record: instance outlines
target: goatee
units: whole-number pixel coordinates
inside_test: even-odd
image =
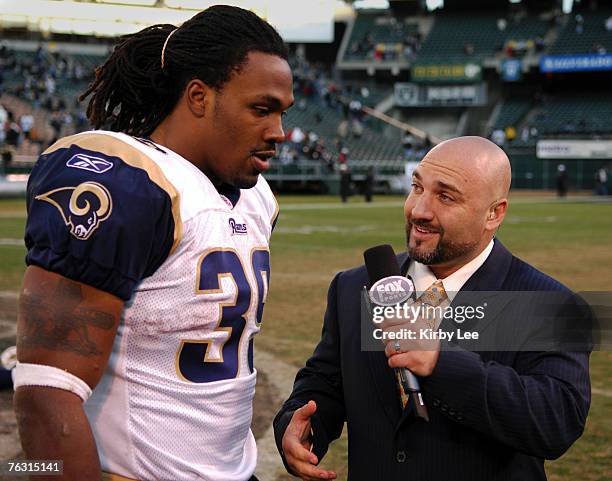
[[[412,225],[418,225],[434,231],[431,226],[424,222],[414,221],[406,223],[406,240],[407,250],[410,258],[415,261],[425,265],[435,265],[448,262],[464,256],[473,250],[477,246],[478,242],[466,243],[456,243],[444,238],[444,229],[440,227],[434,230],[439,234],[439,239],[437,245],[433,248],[426,250],[419,249],[420,246],[410,247],[410,233]]]

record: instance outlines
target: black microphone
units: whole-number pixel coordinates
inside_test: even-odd
[[[391,245],[386,244],[373,247],[364,251],[364,259],[370,282],[372,286],[370,298],[375,304],[390,305],[409,300],[416,301],[416,294],[412,280],[409,276],[401,276],[400,268],[395,254]],[[412,401],[416,416],[429,421],[428,413],[422,397],[417,377],[409,370],[405,368],[395,368],[396,375],[403,390]],[[383,286],[387,280],[392,282],[396,276],[394,284],[406,282],[404,291],[389,291],[382,288],[377,290],[377,286]]]

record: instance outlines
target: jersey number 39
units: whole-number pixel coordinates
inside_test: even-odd
[[[213,339],[183,341],[179,349],[177,360],[177,370],[180,377],[187,381],[198,383],[203,383],[235,378],[240,373],[240,360],[244,357],[240,351],[246,346],[242,339],[247,322],[255,322],[258,327],[261,321],[270,275],[270,259],[268,249],[256,248],[251,251],[249,268],[257,285],[251,286],[240,257],[234,249],[211,250],[203,254],[200,259],[196,293],[203,295],[224,297],[224,284],[233,283],[234,297],[219,303],[219,318]],[[253,340],[249,338],[247,357],[249,372],[253,372]],[[256,292],[256,302],[252,303],[252,292]]]

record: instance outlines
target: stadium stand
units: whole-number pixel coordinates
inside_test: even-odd
[[[345,60],[363,60],[368,59],[378,61],[403,59],[411,59],[420,46],[420,36],[418,24],[413,22],[392,16],[387,13],[381,14],[379,10],[374,11],[362,11],[357,14],[349,41],[349,47],[346,53]]]
[[[443,12],[436,14],[433,27],[423,43],[418,56],[418,60],[475,60],[493,56],[504,48],[507,42],[524,42],[531,41],[535,43],[535,39],[545,35],[548,27],[546,22],[536,17],[517,17],[511,20],[506,20],[504,12]]]
[[[542,106],[535,111],[531,124],[537,128],[541,135],[570,136],[585,136],[607,134],[612,134],[612,125],[609,121],[612,117],[612,98],[583,94],[571,96],[566,95],[555,97],[545,100]]]
[[[17,173],[28,172],[37,156],[51,143],[61,136],[87,129],[88,125],[82,106],[77,105],[76,99],[83,90],[91,78],[94,66],[103,60],[103,57],[83,54],[52,53],[42,46],[28,50],[10,49],[3,45],[0,49],[0,101],[2,118],[6,117],[0,133],[1,147],[5,170],[9,173]]]
[[[363,160],[375,160],[379,159],[394,160],[402,157],[400,139],[391,143],[369,125],[377,120],[371,119],[366,122],[360,114],[345,117],[339,109],[322,106],[298,97],[296,99],[297,107],[288,111],[285,122],[287,132],[291,132],[295,127],[299,127],[305,132],[316,132],[317,136],[326,140],[325,144],[335,157],[344,146],[349,149],[351,158]],[[347,132],[343,136],[341,124],[346,126]],[[362,126],[355,129],[355,124]]]
[[[407,161],[419,161],[431,139],[463,135],[498,136],[499,144],[509,151],[518,178],[514,186],[528,188],[549,187],[557,162],[536,157],[537,142],[548,139],[612,139],[612,102],[605,78],[610,79],[610,72],[554,74],[540,72],[540,55],[612,54],[612,9],[608,6],[593,9],[583,8],[566,16],[553,7],[535,12],[524,2],[500,10],[496,5],[489,8],[444,8],[430,13],[421,7],[405,10],[355,10],[353,17],[344,18],[343,36],[328,46],[313,49],[296,44],[291,45],[296,103],[284,120],[288,137],[267,177],[275,182],[333,179],[338,176],[338,164],[347,163],[356,181],[372,165],[379,178],[404,175]],[[88,128],[83,106],[75,102],[90,80],[95,66],[103,62],[107,44],[91,37],[74,35],[54,43],[33,32],[28,42],[14,41],[16,35],[6,37],[7,46],[0,46],[0,119],[0,151],[12,154],[11,170],[27,171],[37,154],[55,138]],[[567,171],[579,176],[574,185],[589,185],[587,171],[602,161],[586,158]],[[478,64],[478,76],[444,76],[442,66]],[[504,63],[507,58],[519,59],[519,75],[512,79],[504,78]],[[416,75],[416,66],[440,66],[440,75]],[[394,88],[396,83],[410,84],[405,89],[406,96],[396,103]],[[463,92],[471,90],[485,93],[476,101]],[[315,51],[334,50],[319,58]],[[461,96],[468,96],[470,101],[462,102]]]
[[[512,126],[516,127],[527,114],[531,107],[531,99],[507,99],[502,102],[495,118],[492,123],[492,129],[504,129],[507,127]]]
[[[607,28],[607,24],[612,28],[608,21],[612,14],[612,9],[608,8],[601,8],[595,11],[587,11],[579,13],[567,17],[565,23],[560,32],[556,42],[550,49],[549,54],[554,55],[561,55],[595,53],[612,53],[612,31]]]

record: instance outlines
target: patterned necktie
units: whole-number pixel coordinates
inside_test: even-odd
[[[426,306],[437,307],[441,305],[448,297],[441,280],[437,280],[426,289],[416,302]],[[425,320],[429,328],[433,329],[437,327],[437,321],[439,320],[434,317],[426,317]],[[429,314],[433,316],[433,312]]]
[[[430,285],[415,302],[415,304],[420,304],[426,306],[437,307],[443,303],[448,297],[441,280],[438,280]],[[395,372],[398,388],[399,386],[401,408],[404,409],[409,399],[408,395],[403,388],[399,372],[396,370]],[[434,329],[437,323],[437,319],[433,317],[431,318],[426,318],[425,320],[429,328]]]

